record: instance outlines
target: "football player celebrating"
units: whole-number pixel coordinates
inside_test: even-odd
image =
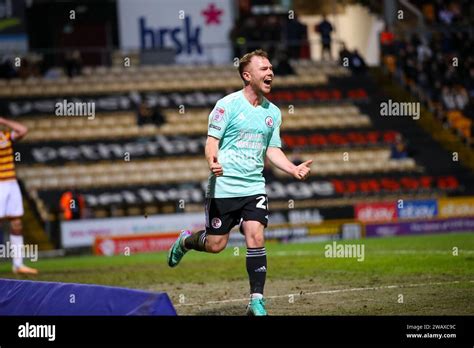
[[[280,128],[282,121],[280,109],[264,97],[271,91],[274,74],[267,53],[262,50],[257,50],[246,54],[240,59],[239,72],[244,84],[243,89],[230,94],[219,100],[210,115],[205,154],[211,172],[209,177],[205,208],[206,216],[206,229],[192,233],[187,230],[183,231],[170,249],[168,256],[168,266],[175,267],[187,251],[194,250],[211,253],[218,253],[226,247],[231,229],[240,223],[240,228],[245,237],[247,249],[246,264],[250,285],[250,301],[246,311],[248,315],[267,315],[263,295],[267,269],[267,260],[264,242],[264,230],[268,221],[268,201],[265,189],[265,180],[262,173],[266,156],[274,166],[300,180],[304,180],[310,173],[311,160],[296,166],[287,158],[281,149]]]

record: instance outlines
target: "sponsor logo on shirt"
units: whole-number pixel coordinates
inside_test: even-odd
[[[210,126],[208,127],[216,129],[220,131],[221,129],[221,127],[213,125],[214,124],[210,124]]]
[[[239,134],[239,139],[237,142],[237,147],[242,148],[253,149],[257,149],[259,150],[263,148],[264,138],[264,134],[255,133],[250,131],[245,130],[241,130]]]

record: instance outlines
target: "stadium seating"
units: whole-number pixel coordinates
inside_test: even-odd
[[[130,162],[116,162],[112,163],[83,165],[77,164],[55,167],[31,167],[18,169],[18,176],[25,182],[26,189],[65,189],[69,187],[82,188],[116,186],[124,186],[138,184],[155,184],[178,183],[206,180],[209,174],[206,161],[202,158],[190,158],[183,157],[170,159],[135,160]],[[392,171],[397,172],[413,171],[417,169],[414,159],[390,160],[390,149],[381,149],[338,151],[299,154],[302,160],[313,159],[315,171],[311,172],[313,176],[361,174]],[[343,160],[346,152],[348,160]]]
[[[0,97],[19,97],[52,96],[56,95],[69,96],[75,96],[91,94],[118,93],[133,91],[143,92],[150,91],[164,91],[169,92],[178,91],[199,90],[203,91],[226,88],[239,89],[242,83],[233,65],[219,68],[206,66],[195,67],[191,66],[184,67],[154,66],[132,67],[99,67],[95,68],[85,67],[83,75],[71,78],[61,77],[55,80],[34,77],[24,80],[17,78],[0,82]],[[330,66],[324,69],[319,66],[303,65],[296,68],[298,75],[281,76],[274,80],[274,87],[288,87],[304,85],[318,85],[327,83],[329,76],[342,76],[347,73],[345,69],[337,66]]]
[[[51,114],[26,114],[19,119],[31,130],[25,141],[18,145],[24,151],[30,152],[43,146],[57,149],[56,158],[42,162],[29,157],[17,165],[19,178],[43,220],[57,220],[58,202],[61,193],[75,187],[81,192],[124,192],[142,187],[159,189],[163,194],[188,188],[194,189],[206,181],[209,173],[206,162],[200,153],[187,153],[185,149],[178,155],[165,154],[137,156],[128,161],[116,156],[93,161],[79,154],[77,159],[68,159],[69,153],[62,148],[84,145],[93,147],[102,142],[122,150],[124,143],[137,144],[150,142],[158,136],[169,137],[182,136],[181,140],[205,138],[209,113],[215,101],[198,106],[186,105],[184,111],[170,104],[160,109],[166,121],[160,126],[149,124],[138,126],[134,104],[120,111],[99,110],[93,118],[56,116]],[[392,157],[392,147],[397,137],[403,139],[401,134],[390,129],[376,130],[374,115],[376,111],[356,102],[359,95],[366,103],[370,100],[366,91],[355,90],[360,84],[348,70],[332,63],[317,63],[305,61],[291,61],[297,75],[276,78],[274,97],[282,112],[282,139],[289,141],[286,151],[292,159],[303,161],[311,158],[314,162],[310,182],[324,181],[331,182],[335,188],[349,178],[360,181],[361,191],[348,198],[344,194],[338,197],[329,197],[322,201],[311,199],[308,204],[317,205],[323,202],[331,206],[346,204],[348,199],[368,199],[363,188],[368,185],[373,188],[379,184],[364,184],[365,180],[399,180],[394,178],[409,175],[416,181],[419,175],[425,175],[429,169],[410,156],[397,159]],[[149,66],[124,68],[113,66],[108,67],[85,68],[82,75],[71,79],[64,77],[55,80],[37,79],[0,81],[2,96],[57,96],[99,94],[106,96],[122,93],[182,93],[186,91],[225,91],[237,89],[242,85],[234,67]],[[124,203],[118,204],[94,205],[92,216],[98,217],[146,214],[175,211],[176,207],[168,205]],[[412,191],[401,190],[398,196],[445,194],[433,185],[433,188]],[[340,87],[312,90],[316,86],[329,86],[329,79],[337,79],[336,86],[351,85],[352,92],[344,92]],[[273,177],[267,179],[268,183],[292,180],[285,174],[272,169]],[[379,199],[391,193],[382,191],[371,193]],[[201,209],[188,204],[186,210]],[[278,90],[279,84],[287,90]],[[211,93],[205,97],[213,99]],[[453,122],[459,119],[453,116]]]
[[[183,115],[176,109],[164,109],[163,113],[167,122],[161,127],[150,125],[145,125],[141,127],[136,124],[136,116],[133,112],[111,113],[96,114],[93,120],[86,117],[64,117],[39,115],[22,119],[23,123],[31,130],[26,142],[34,142],[50,140],[72,140],[128,138],[137,136],[168,135],[181,134],[185,135],[202,134],[206,132],[210,109],[188,109]],[[365,127],[370,126],[370,119],[367,115],[361,114],[357,107],[350,105],[340,106],[304,107],[296,107],[293,114],[284,108],[282,114],[284,121],[281,130],[316,129],[321,129],[357,127]]]

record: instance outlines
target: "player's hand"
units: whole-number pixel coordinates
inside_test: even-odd
[[[296,167],[293,172],[293,175],[296,179],[301,180],[305,180],[308,176],[311,171],[311,169],[310,167],[313,161],[312,160],[308,160],[301,164]]]
[[[223,169],[221,164],[217,162],[217,157],[214,156],[213,158],[213,162],[211,164],[210,169],[215,176],[222,176],[223,174]]]

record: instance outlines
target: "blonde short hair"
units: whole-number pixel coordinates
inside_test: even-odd
[[[243,73],[245,68],[250,62],[252,58],[252,57],[256,56],[263,57],[268,59],[268,53],[262,49],[258,49],[251,52],[245,54],[239,61],[239,72],[240,76],[245,83],[245,79],[243,77]]]

